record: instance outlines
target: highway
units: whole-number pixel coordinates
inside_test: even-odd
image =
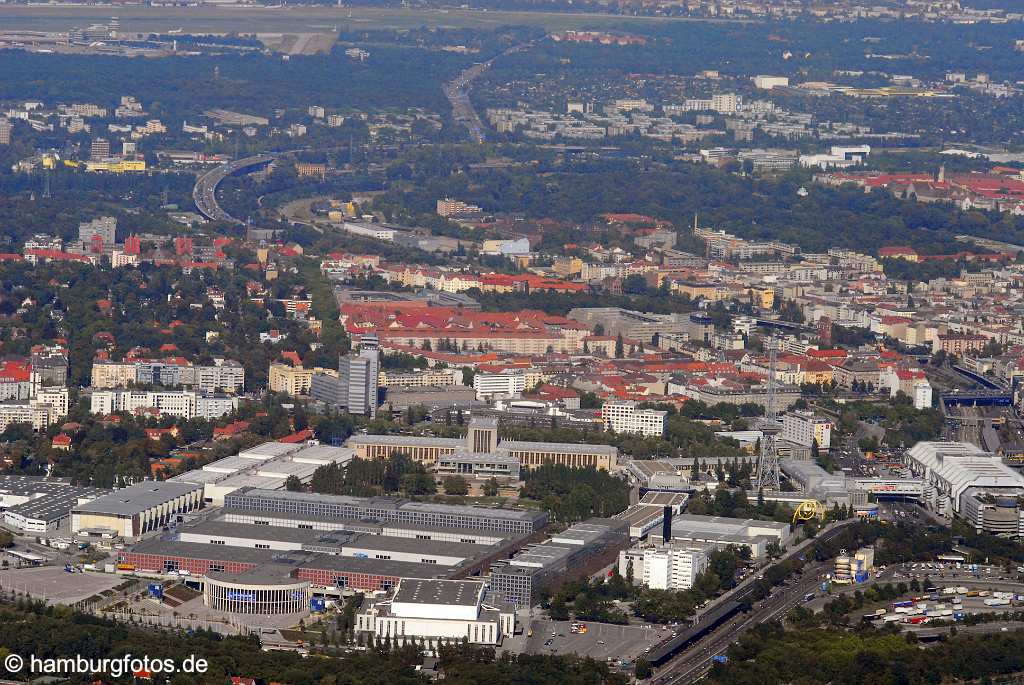
[[[816,562],[805,567],[804,572],[798,581],[774,589],[773,594],[758,604],[748,613],[740,613],[725,623],[711,635],[684,652],[666,668],[660,669],[653,683],[657,685],[692,683],[704,676],[713,665],[712,657],[723,653],[749,629],[759,624],[781,619],[793,608],[803,603],[805,595],[818,590],[821,580],[819,576],[823,574],[829,564]]]
[[[202,215],[211,220],[232,222],[241,224],[245,222],[233,217],[221,208],[216,198],[217,186],[227,177],[245,169],[266,164],[275,158],[274,154],[262,154],[233,161],[217,167],[202,175],[198,178],[193,190],[193,198],[197,209]]]
[[[474,142],[480,144],[484,142],[486,138],[485,127],[472,104],[469,97],[469,89],[472,83],[476,79],[500,57],[512,54],[528,47],[533,43],[527,43],[512,47],[499,55],[483,63],[477,63],[464,70],[454,79],[445,85],[443,90],[451,105],[453,118],[467,127]]]

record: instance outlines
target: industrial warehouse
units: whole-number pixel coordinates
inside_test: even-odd
[[[206,504],[222,505],[226,494],[243,487],[256,487],[269,490],[283,489],[288,478],[293,475],[302,482],[308,482],[318,467],[334,463],[345,465],[354,457],[351,449],[301,443],[268,442],[214,462],[171,478],[170,482],[195,484],[203,486],[203,499]]]
[[[52,480],[34,476],[8,475],[0,475],[0,509],[3,513],[3,523],[10,529],[27,534],[45,534],[67,526],[71,518],[72,508],[107,494],[112,491],[97,488],[73,486],[67,480]]]

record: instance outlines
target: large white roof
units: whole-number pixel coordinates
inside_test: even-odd
[[[908,457],[926,470],[926,476],[935,476],[949,484],[951,495],[959,508],[960,497],[967,488],[972,487],[984,488],[1024,488],[1024,476],[1004,464],[998,456],[984,451],[970,443],[948,442],[920,442],[908,451]]]

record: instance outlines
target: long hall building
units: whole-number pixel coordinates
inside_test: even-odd
[[[471,419],[466,439],[425,436],[357,435],[350,438],[345,445],[355,450],[357,457],[368,459],[383,459],[399,453],[407,455],[412,459],[429,467],[436,465],[440,458],[460,452],[481,453],[492,453],[514,457],[519,460],[522,468],[529,469],[548,464],[559,464],[571,467],[590,467],[611,472],[618,469],[618,450],[615,446],[595,444],[556,443],[498,440],[497,419],[486,417]]]

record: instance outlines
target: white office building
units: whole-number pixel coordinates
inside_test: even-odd
[[[674,542],[667,544],[641,545],[620,552],[618,567],[619,574],[637,584],[642,584],[650,589],[671,590],[683,590],[692,588],[697,577],[707,569],[710,546]]]
[[[816,441],[819,448],[823,450],[830,449],[831,440],[832,422],[826,418],[819,417],[808,411],[790,411],[783,416],[783,430],[780,436],[783,440],[809,448]]]
[[[650,409],[638,409],[634,401],[614,401],[605,403],[602,407],[602,416],[606,430],[622,433],[629,433],[660,437],[665,434],[668,412]]]
[[[526,384],[526,374],[520,370],[509,369],[496,373],[477,373],[473,380],[473,387],[477,394],[477,399],[483,401],[490,401],[496,399],[520,397],[525,390]]]

